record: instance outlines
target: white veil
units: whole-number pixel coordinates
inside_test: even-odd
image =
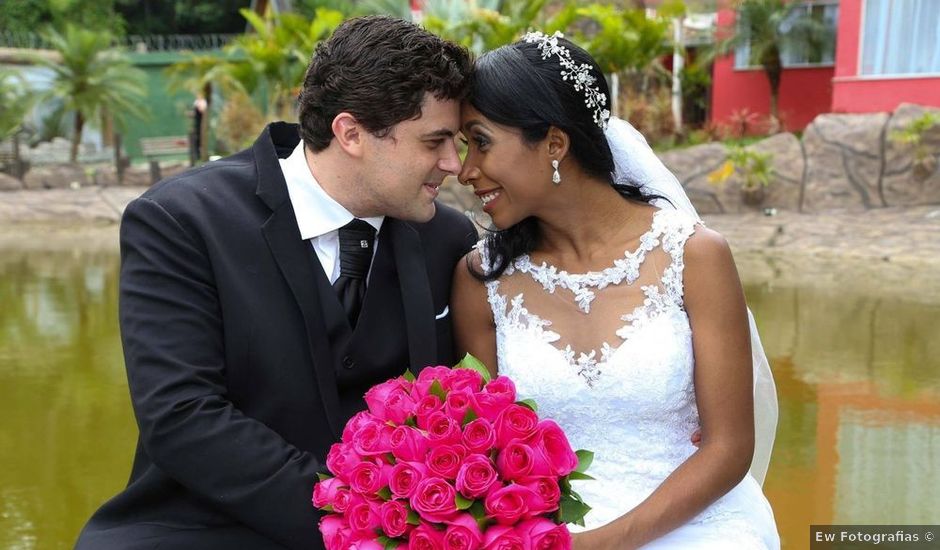
[[[682,186],[673,173],[662,163],[649,146],[640,132],[627,122],[616,117],[610,117],[605,133],[615,161],[615,180],[628,182],[641,187],[644,192],[667,197],[669,201],[657,199],[652,203],[661,208],[674,208],[684,212],[700,223],[700,218]],[[777,425],[778,409],[776,390],[769,364],[763,349],[753,316],[748,307],[754,376],[755,449],[750,471],[751,475],[762,485],[765,478],[771,455]]]

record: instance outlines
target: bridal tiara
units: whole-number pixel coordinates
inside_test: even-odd
[[[596,77],[590,74],[591,66],[586,63],[578,64],[574,62],[568,49],[558,43],[558,38],[565,38],[559,30],[550,36],[538,31],[532,31],[523,36],[522,41],[537,44],[541,52],[543,60],[553,55],[558,55],[562,79],[566,81],[571,80],[575,90],[584,92],[586,106],[593,110],[593,120],[605,131],[610,117],[610,112],[607,108],[607,97],[596,84]]]

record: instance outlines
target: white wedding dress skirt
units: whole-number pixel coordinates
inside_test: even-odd
[[[585,519],[587,528],[599,527],[620,517],[648,497],[672,472],[697,451],[689,439],[699,426],[693,377],[694,363],[690,325],[682,303],[683,245],[695,229],[694,220],[675,210],[659,210],[637,247],[604,271],[574,276],[545,264],[535,265],[527,255],[516,259],[498,280],[486,284],[496,326],[498,371],[515,381],[519,398],[532,398],[538,403],[540,417],[554,419],[565,431],[574,449],[590,449],[596,456],[588,472],[596,480],[572,482],[574,488],[592,508]],[[737,486],[690,521],[643,548],[722,549],[777,549],[780,544],[771,508],[755,479],[749,474]],[[485,270],[491,263],[480,246]]]

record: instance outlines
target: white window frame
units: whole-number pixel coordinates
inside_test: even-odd
[[[783,69],[831,68],[835,66],[836,48],[834,42],[833,47],[833,61],[813,63],[783,63]],[[801,7],[824,6],[829,5],[839,7],[839,0],[808,0],[804,1],[796,0],[792,0],[800,3]],[[733,59],[733,70],[738,71],[760,71],[764,69],[759,65],[737,66],[737,49],[732,53]],[[837,16],[834,30],[836,35],[838,30],[838,18]],[[736,23],[739,16],[736,12]],[[838,39],[834,35],[834,40]]]

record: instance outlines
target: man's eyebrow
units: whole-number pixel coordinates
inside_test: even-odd
[[[421,139],[446,138],[451,138],[455,135],[455,131],[448,129],[444,128],[432,132],[426,133],[421,135]]]

